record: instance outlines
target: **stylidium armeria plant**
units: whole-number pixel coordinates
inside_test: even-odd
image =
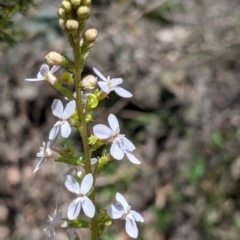
[[[134,155],[135,145],[120,130],[118,119],[114,114],[109,114],[108,119],[109,127],[102,124],[96,124],[89,135],[87,128],[88,123],[93,120],[93,110],[98,107],[99,102],[107,98],[112,91],[121,97],[126,98],[132,97],[131,93],[120,86],[123,82],[123,78],[114,78],[106,77],[95,68],[92,69],[96,76],[89,75],[82,78],[82,73],[87,57],[97,38],[97,30],[93,29],[84,30],[85,24],[90,14],[90,8],[91,0],[63,0],[58,11],[60,25],[73,51],[74,59],[72,60],[56,52],[51,52],[46,56],[46,60],[49,65],[45,64],[41,66],[36,78],[27,78],[26,81],[33,82],[44,80],[63,96],[64,102],[55,98],[51,106],[52,113],[57,119],[51,130],[49,131],[48,140],[44,142],[37,155],[40,159],[33,172],[37,172],[40,168],[44,172],[44,164],[53,164],[53,160],[57,162],[65,163],[69,166],[68,171],[62,176],[67,190],[75,195],[69,205],[67,213],[58,212],[56,208],[53,217],[49,216],[48,225],[44,230],[49,232],[49,240],[56,240],[56,229],[61,228],[66,229],[66,234],[70,240],[80,239],[76,230],[82,228],[88,228],[91,233],[91,240],[98,240],[102,236],[103,230],[115,220],[121,220],[126,221],[125,228],[128,235],[133,238],[138,238],[138,232],[137,222],[145,222],[141,214],[131,209],[122,194],[116,192],[116,202],[109,206],[100,207],[97,201],[96,190],[96,183],[98,175],[103,172],[104,168],[114,160],[122,160],[125,156],[132,164],[140,164],[140,162]],[[75,153],[74,146],[67,146],[61,147],[57,146],[56,141],[58,137],[68,138],[72,132],[72,128],[76,128],[81,138],[82,146],[82,153]],[[58,76],[56,72],[61,68],[65,71],[62,75]],[[103,147],[102,155],[97,155],[95,151]],[[68,85],[73,85],[73,90],[68,89]],[[64,214],[68,217],[63,218]]]

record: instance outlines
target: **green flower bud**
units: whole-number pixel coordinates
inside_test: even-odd
[[[81,0],[71,0],[71,2],[72,6],[76,7],[80,6],[81,2]]]
[[[93,94],[91,94],[87,96],[87,103],[88,107],[90,107],[92,109],[96,108],[98,106],[98,102],[97,97]]]
[[[71,3],[65,0],[62,1],[62,6],[65,11],[69,13],[72,11],[72,7]]]
[[[85,33],[84,35],[84,39],[88,42],[94,42],[96,40],[98,33],[96,29],[88,29]]]
[[[48,64],[56,65],[60,65],[61,66],[63,62],[63,58],[62,55],[58,54],[60,53],[55,52],[52,52],[48,53],[45,57],[45,58]]]
[[[85,6],[89,6],[91,4],[91,0],[82,0],[82,3],[81,4]]]
[[[74,83],[74,81],[72,77],[72,74],[68,72],[64,72],[61,77],[60,80],[61,82],[66,84],[73,85]]]
[[[90,14],[90,9],[86,6],[80,6],[77,10],[77,14],[80,19],[84,19],[88,18],[88,17]]]
[[[66,28],[70,31],[77,31],[79,26],[79,25],[78,21],[71,19],[69,20],[67,20],[66,24]]]

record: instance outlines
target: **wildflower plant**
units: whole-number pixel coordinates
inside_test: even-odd
[[[126,231],[129,236],[133,238],[138,238],[138,230],[136,222],[144,222],[143,217],[137,212],[132,210],[125,199],[120,193],[116,193],[116,201],[114,204],[100,208],[96,195],[96,183],[98,175],[104,170],[104,168],[114,160],[121,160],[126,156],[131,163],[136,164],[140,164],[140,162],[134,155],[135,146],[120,130],[118,119],[114,114],[109,114],[108,119],[109,127],[102,124],[95,124],[90,135],[87,130],[87,126],[90,121],[94,121],[93,116],[93,112],[100,102],[107,98],[112,91],[124,98],[129,98],[133,96],[130,92],[119,86],[123,83],[123,78],[116,78],[104,77],[102,73],[94,67],[93,71],[97,76],[89,75],[82,78],[82,73],[87,57],[97,38],[97,29],[92,29],[84,30],[85,24],[89,17],[91,0],[63,0],[58,11],[60,25],[73,51],[74,59],[71,60],[57,52],[51,52],[46,56],[46,60],[49,65],[45,64],[41,66],[36,78],[27,78],[26,81],[33,82],[46,80],[45,84],[49,84],[57,91],[62,94],[65,104],[59,99],[54,99],[51,107],[53,115],[58,119],[49,132],[48,141],[44,142],[37,156],[41,158],[34,170],[34,174],[40,169],[43,164],[53,164],[49,159],[70,165],[69,169],[63,176],[65,187],[70,192],[76,194],[76,196],[69,205],[67,213],[63,213],[56,210],[53,217],[49,216],[48,225],[44,230],[49,232],[49,239],[52,240],[56,239],[55,227],[66,229],[66,235],[71,239],[80,239],[76,230],[82,228],[88,228],[91,233],[91,240],[99,240],[105,227],[109,226],[115,220],[126,220]],[[69,146],[61,147],[57,146],[56,141],[58,137],[68,138],[72,132],[72,128],[76,128],[80,136],[82,144],[82,153],[75,153],[74,146]],[[65,71],[59,78],[56,73],[61,67]],[[102,154],[97,156],[96,152],[99,148],[103,148]],[[73,85],[73,90],[68,89],[68,85]],[[63,218],[64,214],[68,217]]]

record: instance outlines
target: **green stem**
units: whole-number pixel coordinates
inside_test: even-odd
[[[87,127],[84,111],[82,102],[81,85],[81,74],[83,69],[83,65],[81,59],[80,49],[79,45],[79,41],[75,41],[74,47],[75,65],[75,83],[76,99],[76,103],[77,113],[80,123],[80,125],[78,129],[82,139],[83,145],[84,154],[85,168],[86,173],[92,173],[91,164],[91,154],[92,152],[88,144],[88,140]],[[98,238],[98,229],[97,214],[97,210],[92,220],[91,236],[91,240],[97,240]],[[95,193],[94,190],[90,197],[94,205],[96,206],[95,201]],[[94,186],[95,184],[95,180],[93,185]]]

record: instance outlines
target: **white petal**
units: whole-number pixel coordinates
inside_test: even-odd
[[[25,81],[33,81],[31,82],[37,81],[41,81],[45,79],[41,78],[27,78],[29,79],[25,79]]]
[[[77,218],[80,212],[81,208],[81,202],[80,198],[77,198],[71,202],[68,208],[67,215],[69,220],[73,220]]]
[[[144,220],[142,216],[142,215],[135,211],[131,210],[130,212],[132,212],[133,216],[137,222],[144,222]]]
[[[67,121],[63,121],[65,122],[61,125],[61,136],[64,138],[68,138],[71,133],[71,128],[68,122]]]
[[[118,219],[122,217],[124,214],[124,209],[121,205],[113,204],[115,205],[111,205],[107,208],[107,212],[110,218],[114,219]]]
[[[126,223],[125,227],[126,231],[130,237],[135,238],[137,238],[138,234],[138,229],[136,223],[133,219],[126,219]]]
[[[118,193],[116,193],[116,201],[120,203],[125,210],[126,210],[130,207],[129,206],[126,200],[122,194]]]
[[[94,71],[98,77],[105,81],[107,81],[107,80],[100,72],[100,71],[95,68],[93,68]]]
[[[114,78],[111,80],[114,87],[121,84],[123,81],[123,79],[121,78]]]
[[[122,140],[122,142],[124,146],[127,150],[132,151],[136,149],[136,148],[132,142],[128,139],[125,137],[123,137]]]
[[[62,118],[63,112],[63,105],[61,101],[57,99],[54,99],[54,100],[51,106],[53,115],[59,118]]]
[[[118,133],[119,131],[119,124],[118,120],[114,114],[110,114],[108,117],[108,122],[111,128],[114,132],[114,133]]]
[[[70,175],[68,175],[65,177],[65,181],[64,183],[67,189],[71,192],[78,194],[80,193],[80,188],[79,184],[76,180],[75,178]]]
[[[109,89],[109,87],[107,83],[102,81],[98,81],[98,84],[102,91],[108,94],[110,93],[111,89]]]
[[[62,212],[58,212],[54,217],[52,223],[52,225],[56,226],[61,220],[62,216]]]
[[[120,146],[120,143],[117,141],[113,141],[112,146],[111,144],[110,152],[114,159],[115,158],[117,160],[122,160],[124,156],[124,153]]]
[[[49,240],[55,240],[56,238],[55,230],[53,229],[51,229],[49,235]]]
[[[86,175],[85,176],[82,181],[81,186],[81,190],[84,195],[88,193],[91,188],[93,184],[93,177],[91,173],[90,173]]]
[[[44,157],[42,157],[39,162],[36,166],[33,172],[34,173],[38,171],[40,169],[41,165],[42,165],[48,160]]]
[[[50,131],[49,136],[49,140],[52,140],[56,138],[59,132],[60,126],[62,125],[58,124],[55,124]]]
[[[121,87],[117,86],[115,86],[113,90],[120,96],[124,98],[129,98],[133,96],[131,92],[130,94],[130,92],[126,90]]]
[[[61,66],[57,66],[55,65],[51,68],[50,72],[53,73],[57,71],[60,67]]]
[[[131,153],[133,152],[127,151],[123,152],[125,153],[129,161],[133,163],[134,164],[141,164],[141,162]]]
[[[47,64],[43,64],[42,66],[41,64],[40,70],[40,74],[43,75],[41,76],[45,78],[45,75],[46,77],[49,72],[49,66]]]
[[[93,165],[97,163],[98,159],[96,158],[92,158],[91,161],[91,165]]]
[[[67,119],[72,115],[76,108],[76,105],[75,100],[70,101],[68,104],[67,104],[63,113],[62,116],[63,119]]]
[[[87,216],[90,218],[92,218],[95,214],[95,207],[90,199],[86,196],[84,196],[84,200],[82,202],[82,207],[85,214]]]
[[[102,124],[97,124],[99,125],[95,125],[93,128],[93,132],[95,136],[99,139],[107,139],[113,136],[113,134],[114,134],[110,128]]]

